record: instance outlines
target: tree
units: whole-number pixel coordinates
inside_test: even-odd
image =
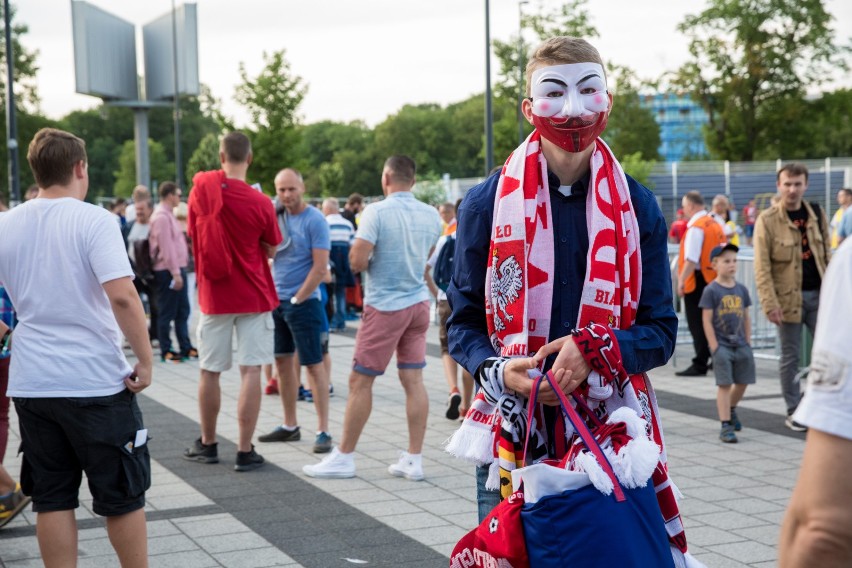
[[[532,30],[535,38],[533,44],[538,43],[547,38],[557,36],[598,37],[598,32],[591,22],[591,17],[586,7],[588,0],[569,0],[553,10],[547,11],[544,0],[538,0],[536,9],[530,10],[521,19],[521,28]],[[532,46],[524,40],[523,34],[510,36],[510,41],[492,40],[492,48],[495,56],[500,63],[497,82],[494,87],[495,101],[494,108],[507,106],[516,117],[515,135],[516,144],[512,145],[513,150],[517,145],[517,133],[518,99],[523,97],[525,86],[524,74],[528,53]],[[533,128],[525,126],[525,133],[528,134]]]
[[[198,172],[216,170],[221,168],[221,162],[219,157],[220,143],[217,135],[211,133],[206,135],[200,142],[188,160],[186,172],[188,189],[192,187],[192,179]]]
[[[316,196],[327,195],[330,190],[320,177],[320,169],[325,164],[334,164],[342,170],[342,185],[336,195],[340,196],[355,192],[365,194],[373,194],[381,191],[379,181],[382,164],[381,159],[377,157],[374,141],[374,133],[361,121],[342,123],[331,121],[323,121],[299,127],[298,163],[302,164],[307,194]]]
[[[36,76],[38,69],[36,62],[38,51],[25,49],[19,39],[29,31],[28,26],[24,24],[13,23],[16,11],[13,5],[10,10],[12,45],[14,58],[13,79],[15,86],[14,92],[18,109],[36,113],[39,109],[39,98],[37,93]],[[0,75],[0,99],[5,110],[6,70],[6,46],[4,40],[0,44],[0,65],[3,71]],[[3,4],[0,4],[0,18],[4,18],[4,11]]]
[[[830,79],[832,70],[849,68],[845,58],[850,49],[834,44],[834,32],[830,26],[832,17],[826,10],[821,0],[710,0],[710,6],[698,15],[687,16],[677,29],[689,37],[690,60],[677,72],[675,84],[691,93],[708,114],[709,121],[705,135],[708,148],[714,158],[742,161],[752,160],[757,149],[767,142],[765,137],[776,117],[768,110],[783,100],[801,97],[805,86],[814,87]]]
[[[263,53],[264,67],[256,77],[249,77],[244,64],[240,64],[239,70],[241,82],[236,89],[236,101],[245,107],[251,118],[252,124],[248,133],[252,143],[254,157],[253,166],[249,171],[251,178],[262,183],[271,184],[277,171],[284,167],[298,165],[294,162],[297,156],[294,150],[298,142],[298,133],[296,128],[299,122],[296,112],[307,92],[307,87],[303,82],[302,78],[292,73],[283,49],[269,54]]]
[[[659,159],[659,148],[661,143],[660,128],[651,110],[642,106],[639,91],[641,83],[630,68],[612,64],[608,70],[608,84],[616,86],[610,89],[613,93],[613,110],[609,117],[606,130],[603,136],[616,156],[625,156],[629,154],[639,154],[640,158],[652,162]]]
[[[135,141],[128,140],[122,145],[119,157],[119,170],[115,172],[115,182],[112,195],[129,198],[136,183]],[[165,181],[174,179],[174,163],[167,160],[165,150],[162,144],[156,141],[148,139],[149,146],[150,168],[152,185]]]
[[[93,198],[112,195],[116,181],[115,173],[120,170],[119,159],[123,145],[128,139],[132,143],[134,135],[132,110],[125,107],[115,107],[104,104],[98,108],[81,111],[73,111],[61,119],[59,127],[73,133],[86,141],[89,179],[89,195]],[[135,181],[135,162],[134,160],[132,177]]]
[[[343,193],[344,185],[344,174],[342,166],[336,162],[326,162],[320,166],[318,173],[321,195],[323,197],[332,197],[339,196]]]
[[[54,122],[40,114],[39,99],[36,86],[37,61],[38,51],[25,49],[20,40],[28,31],[28,25],[15,23],[15,10],[13,5],[10,10],[10,16],[13,58],[13,76],[16,114],[17,118],[18,168],[20,180],[21,193],[34,181],[26,159],[26,149],[35,132],[42,127],[53,126]],[[0,201],[8,202],[9,190],[7,186],[8,172],[6,125],[6,41],[0,41],[0,114],[0,129],[4,133],[0,139],[0,180]],[[0,3],[0,18],[4,15],[3,7]]]
[[[404,154],[410,156],[417,163],[418,177],[430,176],[439,177],[453,164],[455,149],[447,141],[447,133],[453,130],[448,114],[439,104],[406,105],[395,114],[390,116],[375,128],[375,143],[377,155],[383,159],[394,154]]]
[[[202,94],[198,96],[181,96],[179,101],[180,115],[180,140],[184,174],[188,176],[189,159],[204,137],[209,134],[219,134],[222,130],[221,114],[218,110],[217,104],[210,94],[207,85],[202,85],[201,90]],[[156,107],[149,112],[149,136],[163,146],[168,161],[175,162],[174,119],[174,109],[170,107]],[[176,172],[172,172],[171,178],[175,178]]]

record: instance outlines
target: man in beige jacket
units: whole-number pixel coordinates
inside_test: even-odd
[[[817,204],[804,201],[803,196],[808,186],[808,170],[802,163],[787,163],[777,173],[778,202],[760,214],[756,223],[754,236],[755,276],[760,303],[768,319],[778,327],[781,349],[779,367],[781,386],[787,409],[786,426],[795,431],[805,431],[806,427],[794,421],[792,417],[801,397],[799,385],[795,380],[799,365],[799,356],[803,323],[813,332],[816,324],[820,287],[829,257],[827,221],[822,210]]]

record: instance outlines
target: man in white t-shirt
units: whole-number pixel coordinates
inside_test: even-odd
[[[19,417],[22,452],[21,484],[37,515],[37,534],[42,560],[46,566],[64,565],[77,556],[75,509],[79,506],[78,493],[83,471],[87,476],[95,513],[106,516],[106,529],[123,567],[147,566],[147,540],[144,508],[146,491],[150,485],[150,461],[145,430],[135,395],[151,384],[152,358],[143,308],[132,282],[133,275],[117,222],[109,211],[84,202],[88,187],[87,159],[84,141],[69,133],[47,127],[36,133],[26,154],[39,189],[38,196],[0,217],[0,277],[18,313],[8,390]],[[123,332],[139,362],[132,368],[124,357],[121,340]]]
[[[848,473],[852,468],[852,356],[849,349],[849,339],[852,334],[852,296],[848,293],[852,282],[852,243],[844,241],[833,256],[826,270],[821,290],[819,310],[805,395],[792,418],[809,429],[799,476],[782,528],[779,552],[779,566],[784,567],[815,566],[852,566],[852,477]]]

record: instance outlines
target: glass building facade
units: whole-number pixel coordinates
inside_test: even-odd
[[[661,158],[668,162],[692,159],[707,159],[707,152],[703,135],[703,127],[707,122],[707,116],[704,110],[686,94],[666,93],[640,95],[642,106],[651,110],[660,128],[661,144],[659,151]]]

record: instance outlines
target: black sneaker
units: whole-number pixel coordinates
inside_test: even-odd
[[[447,409],[445,415],[447,419],[454,420],[458,419],[460,414],[459,410],[462,400],[461,394],[457,391],[452,391],[448,398]]]
[[[218,452],[217,450],[218,444],[216,443],[206,445],[202,443],[201,438],[197,438],[192,447],[186,449],[183,455],[184,459],[191,461],[195,461],[208,464],[213,464],[218,463]]]
[[[264,458],[255,451],[254,445],[252,445],[250,452],[237,452],[236,462],[234,467],[235,471],[240,472],[250,471],[256,469],[264,464],[265,462]]]
[[[257,438],[261,442],[286,442],[299,441],[301,438],[300,429],[298,426],[293,430],[289,430],[280,425],[268,434],[261,435]]]
[[[692,365],[686,369],[678,371],[674,374],[677,376],[706,376],[707,371],[698,369],[693,365]]]

